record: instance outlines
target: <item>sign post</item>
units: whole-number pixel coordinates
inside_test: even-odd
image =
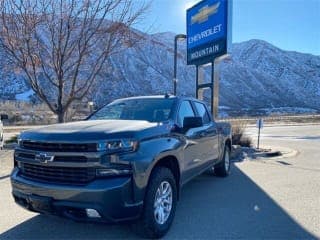
[[[258,138],[257,145],[257,149],[259,149],[260,141],[260,132],[263,127],[264,121],[263,123],[263,119],[259,118],[257,121],[256,126],[257,124],[258,132]]]
[[[231,42],[231,27],[232,5],[232,0],[203,0],[187,10],[187,65],[196,65],[197,72],[196,77],[196,97],[200,96],[199,91],[202,92],[204,88],[209,88],[211,91],[211,111],[213,116],[217,116],[217,110],[213,107],[218,108],[217,104],[214,104],[214,98],[217,103],[218,93],[218,82],[214,83],[214,79],[219,77],[215,76],[214,63],[216,58],[223,56],[230,52]],[[204,65],[209,63],[212,65],[211,82],[209,83],[203,83],[203,79],[199,79],[199,68]]]

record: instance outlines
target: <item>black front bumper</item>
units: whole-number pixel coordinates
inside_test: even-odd
[[[133,202],[133,186],[131,177],[123,177],[104,179],[97,179],[84,186],[55,185],[29,180],[19,176],[19,171],[16,167],[11,175],[12,193],[17,204],[32,211],[63,216],[79,221],[91,221],[116,222],[130,220],[138,218],[142,210],[143,202]],[[102,218],[91,218],[87,216],[85,209],[95,209]]]

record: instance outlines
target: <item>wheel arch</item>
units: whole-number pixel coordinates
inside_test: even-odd
[[[232,149],[232,145],[231,140],[229,137],[227,140],[226,138],[225,145],[225,146],[229,147],[229,151],[230,150]]]
[[[154,170],[159,167],[165,167],[169,169],[172,173],[174,177],[175,178],[178,198],[179,200],[180,192],[180,187],[181,171],[178,159],[174,156],[172,155],[167,156],[163,157],[156,162],[151,171],[150,176],[148,181],[148,185],[149,185],[150,177],[151,177]]]

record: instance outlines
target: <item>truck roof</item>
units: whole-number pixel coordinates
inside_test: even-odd
[[[201,100],[191,97],[185,97],[177,96],[169,94],[165,94],[163,95],[153,95],[141,96],[137,96],[125,98],[116,99],[115,101],[122,100],[139,99],[162,99],[166,98],[184,100],[194,100],[202,102]]]

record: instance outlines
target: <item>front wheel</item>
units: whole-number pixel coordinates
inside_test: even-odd
[[[177,193],[176,182],[174,177],[171,171],[168,168],[160,167],[155,169],[151,175],[150,182],[149,182],[144,204],[144,210],[140,219],[135,225],[135,229],[138,234],[144,237],[151,238],[159,238],[165,235],[169,229],[172,223],[175,214],[177,198]]]
[[[223,158],[221,162],[214,166],[214,171],[215,175],[222,177],[225,177],[229,175],[230,173],[231,162],[230,159],[230,149],[227,145],[226,147],[225,145]]]

